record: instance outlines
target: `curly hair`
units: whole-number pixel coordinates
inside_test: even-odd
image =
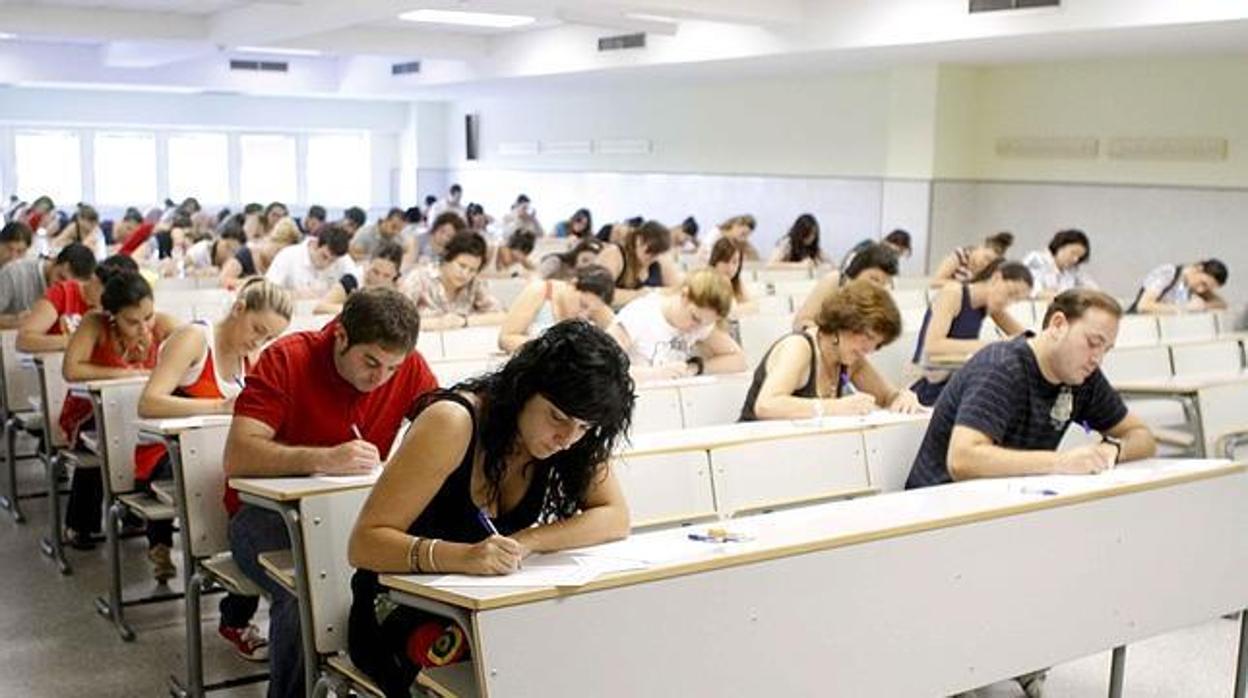
[[[605,477],[607,463],[619,439],[628,432],[634,407],[634,383],[629,374],[629,359],[612,337],[586,321],[568,320],[558,323],[524,346],[498,371],[460,382],[452,390],[474,393],[482,400],[476,436],[484,452],[483,469],[489,497],[498,502],[505,470],[504,459],[519,439],[518,420],[521,411],[534,395],[540,394],[567,415],[591,423],[591,427],[576,443],[548,458],[525,465],[547,470],[547,487],[540,518],[547,522],[571,517],[582,507],[587,493],[595,478]]]
[[[901,333],[902,321],[898,307],[889,292],[865,280],[854,280],[839,288],[824,300],[815,321],[820,332],[826,335],[833,335],[839,331],[863,334],[874,334],[880,338],[880,347],[890,344]]]

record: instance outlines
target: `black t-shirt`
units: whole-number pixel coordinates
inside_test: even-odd
[[[1049,383],[1041,374],[1036,358],[1025,336],[1010,341],[994,343],[982,349],[951,378],[935,405],[928,429],[905,486],[910,489],[951,482],[946,461],[952,430],[957,425],[969,427],[986,435],[999,447],[1022,450],[1055,450],[1070,422],[1083,423],[1098,431],[1107,431],[1127,417],[1127,408],[1098,368],[1082,385],[1066,387]],[[1071,392],[1071,411],[1065,418],[1054,408],[1063,389]]]
[[[235,254],[235,258],[239,263],[242,269],[241,277],[245,277],[257,275],[257,269],[252,251],[250,247],[243,245]]]

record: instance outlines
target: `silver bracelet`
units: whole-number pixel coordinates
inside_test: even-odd
[[[434,557],[434,550],[440,539],[432,538],[428,540],[427,551],[428,555],[430,572],[438,572]]]

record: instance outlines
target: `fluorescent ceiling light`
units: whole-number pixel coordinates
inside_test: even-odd
[[[405,21],[494,28],[514,28],[534,23],[537,19],[531,16],[493,13],[427,9],[423,9],[401,13],[398,18]]]
[[[17,38],[16,34],[5,32],[0,32],[0,40],[12,40]]]
[[[640,13],[627,13],[624,15],[628,18],[637,20],[675,24],[679,23],[680,20],[674,17],[656,14]]]
[[[319,50],[277,47],[252,46],[237,46],[234,50],[238,52],[293,56],[319,56],[323,53]]]
[[[160,85],[98,82],[39,81],[38,81],[21,81],[14,83],[16,87],[28,88],[73,90],[138,92],[180,94],[194,94],[200,92],[202,88]]]

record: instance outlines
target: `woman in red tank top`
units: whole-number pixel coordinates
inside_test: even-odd
[[[288,292],[258,276],[244,283],[226,316],[212,323],[194,322],[178,328],[161,347],[155,365],[138,405],[139,416],[146,418],[171,418],[210,414],[228,414],[232,412],[234,399],[241,391],[246,373],[264,346],[287,328],[293,311],[293,300]],[[258,604],[258,598],[227,594],[220,601],[219,633],[241,657],[255,661],[267,659],[267,644],[263,635],[251,622]],[[162,446],[147,480],[172,477],[170,462]],[[166,571],[174,570],[171,561]]]
[[[111,379],[146,374],[154,366],[158,344],[171,333],[177,322],[173,317],[155,312],[151,287],[138,272],[124,271],[112,276],[104,286],[101,296],[101,310],[88,313],[71,337],[65,352],[63,375],[68,382]],[[100,471],[96,469],[75,469],[66,514],[66,534],[69,542],[77,547],[90,546],[89,534],[99,530],[101,515],[102,483]],[[74,443],[82,429],[93,420],[90,402],[84,398],[71,395],[66,398],[59,422],[69,443]]]

